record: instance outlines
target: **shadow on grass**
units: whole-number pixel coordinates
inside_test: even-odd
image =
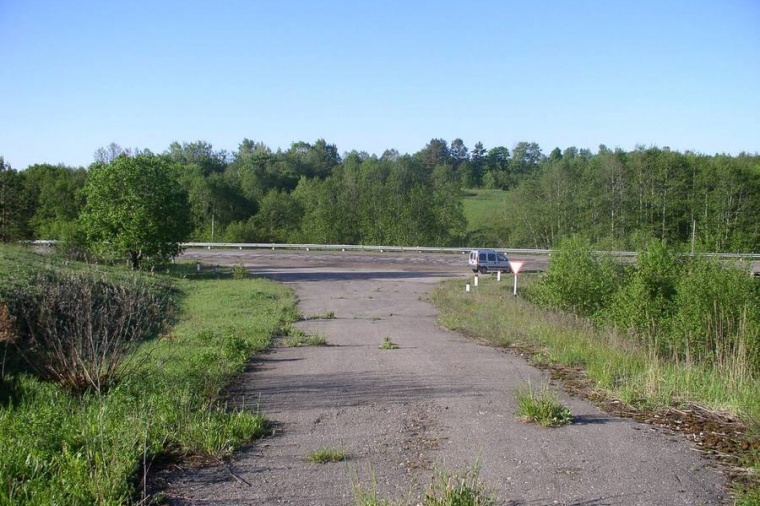
[[[0,407],[8,407],[18,403],[21,397],[19,381],[16,376],[10,376],[0,381]]]

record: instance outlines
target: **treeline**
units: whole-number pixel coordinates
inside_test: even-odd
[[[448,148],[444,156],[434,153],[435,145],[414,155],[401,155],[391,150],[378,157],[352,151],[340,157],[336,146],[319,139],[313,144],[297,141],[286,151],[273,151],[263,144],[244,139],[236,152],[215,151],[208,142],[174,143],[160,156],[112,144],[95,152],[96,160],[88,169],[49,165],[33,165],[22,171],[16,171],[2,161],[0,165],[0,241],[9,241],[40,238],[70,240],[82,235],[79,218],[87,203],[85,188],[90,175],[117,162],[120,157],[151,159],[153,164],[172,163],[173,177],[187,196],[191,232],[184,240],[240,242],[337,242],[370,244],[379,243],[404,245],[455,244],[461,240],[466,224],[462,210],[459,185],[453,166],[447,164]]]
[[[556,149],[541,163],[538,169],[510,192],[496,226],[484,232],[486,240],[497,241],[503,246],[512,245],[541,248],[555,247],[561,239],[581,233],[600,249],[639,250],[654,239],[697,251],[748,252],[760,250],[760,156],[743,154],[738,156],[718,155],[712,156],[677,152],[666,149],[640,147],[629,153],[619,149],[612,151],[601,145],[597,154],[571,148],[561,151]]]
[[[175,143],[155,158],[173,165],[173,176],[187,197],[190,234],[184,240],[238,242],[293,242],[448,246],[555,247],[562,238],[581,233],[603,249],[635,249],[654,239],[710,251],[757,251],[760,243],[760,155],[710,156],[644,146],[629,152],[599,147],[598,152],[573,147],[544,154],[536,143],[520,142],[511,149],[501,146],[487,149],[479,142],[470,150],[461,140],[432,139],[422,150],[410,155],[388,150],[380,156],[354,151],[340,155],[336,146],[321,139],[313,143],[295,142],[289,149],[274,151],[262,143],[244,139],[235,152],[217,151],[207,142]],[[112,144],[95,152],[95,161],[88,169],[36,164],[18,172],[0,160],[0,241],[45,238],[71,240],[81,236],[78,219],[86,203],[84,188],[94,168],[111,164],[121,156],[134,157],[146,153]],[[462,205],[465,188],[504,190],[504,205],[494,210],[487,223],[467,224]]]

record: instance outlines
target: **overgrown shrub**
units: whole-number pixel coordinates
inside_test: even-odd
[[[646,350],[661,358],[697,364],[726,367],[744,377],[760,374],[760,290],[757,281],[746,275],[746,271],[711,258],[682,256],[659,241],[650,242],[645,250],[639,253],[637,264],[623,269],[609,259],[597,257],[584,240],[575,237],[563,243],[561,249],[553,254],[546,275],[526,292],[529,298],[542,306],[556,308],[597,319],[616,326],[644,346]]]
[[[609,257],[601,257],[592,251],[587,240],[578,235],[562,241],[558,250],[552,254],[546,276],[524,293],[533,301],[539,304],[572,312],[579,315],[592,315],[606,306],[617,289],[622,272],[621,268]]]
[[[91,256],[88,251],[85,234],[78,222],[74,221],[61,224],[58,236],[60,237],[55,246],[55,251],[60,255],[75,261],[85,262],[91,260]]]
[[[18,341],[17,345],[30,366],[43,378],[52,380],[75,392],[81,393],[87,390],[103,391],[130,371],[129,357],[132,350],[140,343],[159,334],[166,325],[171,305],[168,290],[155,289],[136,277],[115,283],[82,274],[65,274],[46,272],[36,275],[31,286],[17,286],[8,297],[8,304],[17,319]]]
[[[17,334],[15,324],[15,318],[9,312],[6,304],[0,302],[0,384],[5,380],[5,366],[7,357],[8,347],[16,342]]]
[[[663,325],[673,312],[681,265],[675,253],[660,241],[651,241],[643,251],[639,252],[637,264],[629,268],[622,285],[613,298],[604,316],[614,325],[640,337],[642,342],[652,344],[656,341],[659,334],[664,330]]]
[[[760,300],[755,280],[749,277],[744,270],[722,264],[711,258],[695,258],[688,263],[678,283],[675,301],[675,309],[670,327],[669,344],[673,355],[691,362],[704,362],[709,364],[739,366],[755,374],[760,371]]]

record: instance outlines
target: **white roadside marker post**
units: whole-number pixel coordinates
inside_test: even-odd
[[[501,270],[497,270],[497,282],[500,282],[501,280]]]
[[[514,280],[513,295],[516,296],[517,294],[517,282],[518,274],[524,263],[523,261],[509,261],[510,266],[512,271],[514,275]]]
[[[465,290],[468,294],[470,291],[471,287],[469,283],[467,283],[465,287]]]
[[[477,287],[478,287],[479,279],[478,275],[474,276],[474,286]]]

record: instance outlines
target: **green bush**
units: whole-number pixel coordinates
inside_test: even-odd
[[[671,352],[678,358],[693,362],[701,362],[718,365],[735,365],[747,367],[752,374],[760,371],[760,299],[757,282],[747,275],[744,270],[722,264],[716,260],[707,258],[697,258],[688,262],[678,283],[674,314],[671,321],[668,344]]]
[[[552,254],[546,276],[524,293],[533,301],[541,305],[560,309],[586,316],[592,315],[607,306],[617,287],[622,270],[612,259],[605,257],[601,258],[591,251],[589,242],[578,235],[569,239],[563,240],[558,250]]]
[[[652,241],[639,253],[637,265],[621,267],[608,258],[598,258],[583,239],[576,237],[564,242],[559,250],[553,254],[547,272],[539,281],[524,291],[530,300],[543,306],[572,312],[578,315],[589,316],[602,323],[608,323],[624,332],[628,338],[637,340],[649,352],[663,359],[729,367],[733,372],[751,376],[760,373],[760,290],[757,281],[748,276],[744,270],[710,258],[680,255],[659,241]]]
[[[659,241],[652,241],[638,256],[637,264],[628,268],[621,287],[614,296],[604,316],[614,325],[639,336],[643,342],[651,344],[662,331],[663,324],[672,314],[675,309],[675,299],[681,266],[675,253]]]

